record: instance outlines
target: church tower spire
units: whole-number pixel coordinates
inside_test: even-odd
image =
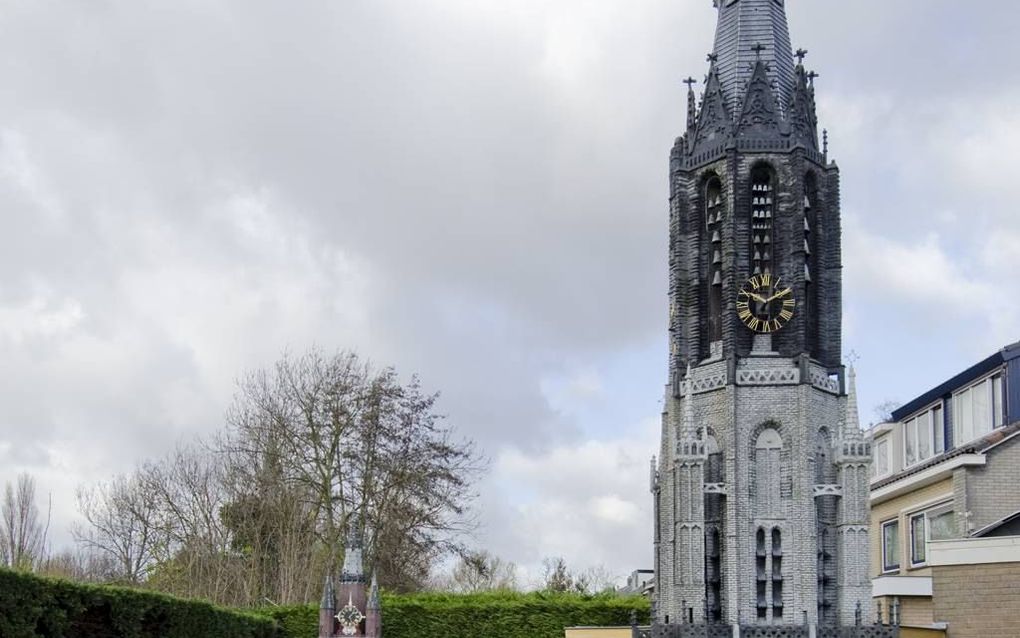
[[[842,362],[842,267],[839,168],[819,149],[813,73],[804,69],[805,50],[791,51],[784,0],[716,0],[718,23],[701,104],[689,89],[686,128],[670,154],[669,295],[669,371],[658,463],[651,471],[655,518],[656,620],[706,619],[726,625],[799,625],[806,613],[810,623],[827,626],[852,626],[858,604],[869,618],[868,574],[856,566],[867,564],[867,445],[853,435],[857,399]]]
[[[738,110],[743,100],[745,87],[748,83],[758,61],[763,62],[768,70],[768,82],[776,87],[778,103],[784,106],[788,103],[794,86],[794,63],[786,14],[783,0],[713,0],[719,11],[719,16],[715,38],[714,53],[718,57],[717,68],[731,111]],[[753,47],[761,47],[761,52],[755,52]]]

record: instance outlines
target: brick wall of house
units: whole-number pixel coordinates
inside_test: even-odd
[[[933,571],[934,605],[934,617],[936,621],[948,623],[947,638],[991,638],[1017,636],[1017,611],[1020,607],[1020,563],[987,564],[935,567]]]
[[[1020,510],[1020,490],[1016,490],[1017,478],[1017,467],[1020,462],[1020,437],[1016,437],[987,452],[987,465],[969,469],[965,479],[966,501],[971,531],[980,529]]]
[[[882,523],[897,518],[900,523],[900,559],[901,569],[899,573],[906,576],[929,576],[926,569],[911,569],[909,554],[910,548],[910,540],[909,519],[905,514],[927,506],[944,499],[952,499],[954,492],[952,479],[947,479],[872,507],[870,515],[870,535],[871,539],[870,558],[870,569],[872,577],[882,576]]]

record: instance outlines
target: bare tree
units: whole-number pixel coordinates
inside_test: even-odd
[[[48,556],[41,563],[37,569],[38,573],[45,576],[60,578],[81,582],[102,583],[109,583],[118,580],[118,567],[108,556],[79,549],[74,550],[66,549],[56,554]]]
[[[458,533],[471,529],[471,483],[482,465],[470,442],[456,440],[433,408],[437,396],[423,394],[416,378],[402,385],[393,369],[377,371],[347,351],[328,357],[314,350],[298,358],[284,356],[272,370],[249,373],[241,381],[223,433],[207,446],[183,446],[161,460],[144,464],[131,475],[79,491],[79,508],[87,523],[75,531],[82,548],[114,561],[121,580],[184,596],[198,597],[233,606],[307,602],[319,597],[323,572],[341,563],[345,531],[352,523],[366,532],[366,562],[379,571],[380,580],[393,589],[421,588],[438,556],[460,548]]]
[[[78,509],[88,526],[77,525],[73,531],[76,541],[87,550],[96,552],[107,557],[117,565],[117,577],[127,583],[139,584],[155,561],[157,509],[153,495],[136,474],[131,476],[120,475],[108,482],[100,483],[91,489],[79,488],[77,493]]]
[[[458,441],[433,410],[437,396],[424,394],[416,377],[402,385],[394,369],[375,370],[349,351],[327,356],[314,349],[301,357],[284,356],[271,372],[257,371],[242,379],[228,421],[228,432],[221,445],[237,484],[250,486],[246,497],[264,499],[267,493],[284,490],[304,502],[314,522],[314,536],[325,563],[336,564],[340,558],[345,530],[352,521],[366,529],[366,555],[390,588],[411,589],[422,587],[437,556],[458,547],[458,535],[474,525],[467,508],[473,496],[471,485],[482,464],[470,441]]]
[[[448,575],[439,578],[436,588],[463,593],[506,590],[514,590],[518,588],[517,569],[516,564],[504,560],[485,550],[477,550],[464,553]]]
[[[44,556],[47,532],[39,517],[39,511],[35,501],[35,479],[25,472],[17,477],[16,486],[7,481],[5,485],[3,500],[0,504],[0,556],[4,565],[13,569],[25,571],[31,571]]]

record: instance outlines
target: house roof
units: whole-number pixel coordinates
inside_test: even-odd
[[[919,473],[957,457],[968,454],[978,454],[987,452],[1001,443],[1020,435],[1020,420],[1007,426],[996,430],[964,446],[950,450],[923,463],[911,467],[907,470],[886,478],[871,485],[871,490],[873,491],[894,483],[908,477]]]
[[[1020,358],[1020,341],[1006,347],[957,375],[919,396],[891,413],[894,421],[901,421],[957,389],[991,372],[1005,363],[1013,359]]]
[[[974,532],[971,536],[978,537],[985,536],[995,530],[1004,525],[1012,522],[1020,518],[1020,511],[1017,511]]]

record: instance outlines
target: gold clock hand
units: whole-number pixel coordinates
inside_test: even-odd
[[[788,288],[785,290],[780,292],[765,300],[766,303],[787,295],[792,292],[792,288]]]

